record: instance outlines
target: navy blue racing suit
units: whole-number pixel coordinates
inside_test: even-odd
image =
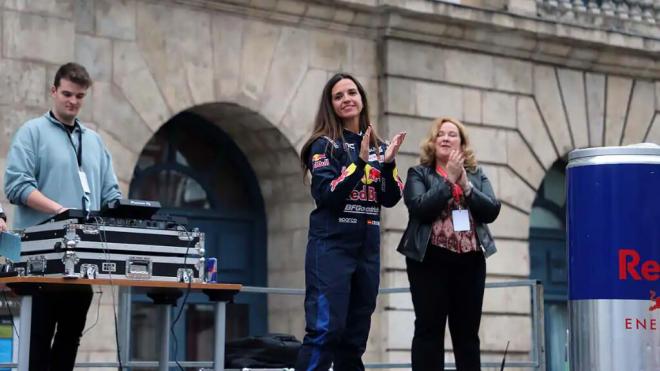
[[[317,208],[310,214],[310,224],[305,264],[306,293],[305,302],[306,332],[295,370],[328,370],[332,363],[334,371],[355,370],[365,370],[361,358],[365,350],[370,327],[371,316],[375,308],[379,281],[380,259],[380,206],[392,207],[400,200],[403,187],[394,163],[382,163],[386,145],[370,149],[368,162],[364,162],[359,156],[362,137],[344,129],[344,139],[332,140],[326,137],[319,138],[312,144],[308,164],[312,175],[311,190]]]

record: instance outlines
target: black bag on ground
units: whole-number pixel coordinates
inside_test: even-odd
[[[291,335],[283,334],[266,334],[268,335],[242,338],[227,342],[225,353],[225,368],[294,368],[296,361],[298,352],[301,346],[301,342]]]

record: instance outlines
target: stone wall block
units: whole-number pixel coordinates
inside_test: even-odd
[[[574,143],[576,148],[585,148],[589,146],[589,142],[588,123],[586,107],[584,76],[582,72],[574,70],[559,68],[558,73],[559,81],[569,123],[573,137]]]
[[[587,109],[589,125],[589,142],[590,146],[601,146],[604,144],[605,122],[605,91],[606,79],[604,75],[592,73],[586,73],[585,79],[587,99]]]
[[[389,310],[385,318],[385,323],[381,324],[390,330],[383,346],[386,349],[410,349],[414,332],[414,312],[409,310]]]
[[[4,8],[30,13],[39,13],[45,15],[68,19],[71,19],[74,11],[74,0],[4,0],[0,5],[0,7],[6,7]]]
[[[381,213],[382,218],[381,223],[381,230],[389,229],[397,231],[401,231],[405,230],[406,225],[408,221],[408,211],[402,199],[401,201],[391,208],[382,208]]]
[[[446,50],[444,54],[445,58],[445,76],[447,81],[469,86],[487,88],[494,88],[494,61],[492,56],[456,50]]]
[[[284,115],[289,104],[305,76],[308,66],[306,54],[301,55],[298,51],[301,45],[306,44],[308,36],[308,31],[298,29],[284,28],[280,34],[280,38],[277,45],[264,91],[262,99],[263,103],[260,111],[271,123],[279,123]]]
[[[498,313],[530,314],[531,310],[530,304],[531,300],[530,287],[511,287],[509,288],[486,288],[484,295],[483,312]],[[490,265],[491,261],[490,257],[486,265]],[[496,254],[493,258],[498,255]]]
[[[285,271],[287,267],[287,261],[290,255],[290,247],[292,243],[292,234],[287,231],[273,231],[268,234],[268,254],[267,258],[268,264],[268,272],[276,272]]]
[[[74,0],[74,11],[75,31],[79,33],[95,33],[95,19],[94,2],[87,0]]]
[[[241,75],[241,46],[243,43],[243,29],[244,23],[241,19],[223,14],[214,14],[212,18],[212,41],[213,59],[215,74],[215,84],[216,98],[220,101],[231,100],[239,92],[239,79]]]
[[[648,133],[646,137],[645,142],[649,142],[658,144],[659,142],[660,144],[660,115],[656,112],[654,120]]]
[[[194,105],[198,105],[216,102],[215,97],[214,71],[211,67],[199,66],[195,64],[186,64],[184,67],[185,75],[187,83],[186,85],[191,94],[192,100]]]
[[[484,91],[482,101],[483,123],[488,125],[512,128],[516,128],[516,97],[513,95],[496,92]]]
[[[213,57],[211,35],[211,19],[208,13],[183,9],[170,10],[167,6],[141,3],[138,8],[138,46],[171,111],[179,112],[196,104],[214,101],[213,64]],[[197,100],[192,96],[194,90]],[[174,23],[178,27],[171,27]]]
[[[350,59],[351,61],[350,70],[353,74],[371,77],[377,77],[378,73],[378,66],[380,62],[377,56],[377,46],[375,41],[371,40],[355,38],[350,39]]]
[[[47,106],[44,90],[46,83],[46,68],[41,64],[4,59],[0,59],[0,86],[3,86],[0,90],[0,104],[17,105],[23,105],[41,107]]]
[[[166,103],[146,63],[136,45],[129,42],[115,41],[113,45],[113,81],[119,87],[123,94],[128,100],[151,130],[155,131],[171,117]]]
[[[637,80],[634,85],[632,99],[630,103],[629,111],[621,144],[625,145],[629,144],[642,142],[645,136],[655,114],[654,103],[654,85],[652,82]]]
[[[523,278],[528,278],[530,271],[530,261],[528,243],[529,242],[498,238],[496,238],[497,253],[487,259],[487,273],[490,275],[498,275],[517,276]],[[529,219],[527,215],[521,213],[507,206],[503,206],[502,211],[498,219],[503,218],[502,222],[506,224],[515,220],[524,218]],[[499,289],[491,289],[493,295],[500,293]],[[520,230],[524,225],[529,226],[528,222],[519,226]],[[500,236],[499,231],[493,230],[499,238]],[[510,289],[502,289],[503,292]],[[508,221],[503,219],[508,217]]]
[[[136,152],[132,151],[123,144],[122,137],[117,138],[103,130],[97,130],[97,131],[101,137],[112,157],[113,168],[118,179],[128,183],[133,179],[133,171],[136,165],[140,152]],[[127,198],[128,194],[124,194],[125,198]]]
[[[130,152],[137,154],[141,153],[144,145],[152,138],[152,131],[133,108],[131,104],[118,88],[114,84],[102,82],[99,82],[94,85],[93,106],[92,116],[94,122],[98,125],[100,129],[120,142],[122,146],[126,146]],[[129,169],[132,173],[133,166]],[[131,140],[124,140],[129,137]],[[128,178],[130,180],[132,176]]]
[[[633,82],[631,79],[617,76],[609,76],[607,79],[607,96],[605,130],[605,146],[615,146],[619,145],[623,134],[622,132],[627,110]]]
[[[269,24],[254,21],[246,24],[244,29],[241,62],[241,92],[246,96],[256,101],[261,97],[273,57],[275,46],[279,37],[280,28]]]
[[[528,146],[522,139],[519,133],[515,132],[507,132],[507,143],[508,165],[534,187],[539,187],[545,175],[545,170],[534,156],[531,150]]]
[[[346,70],[351,67],[351,46],[346,38],[336,34],[320,31],[312,31],[309,35],[308,54],[309,52],[309,67],[329,71],[335,71]]]
[[[280,128],[285,136],[293,143],[306,140],[313,127],[315,118],[321,97],[321,91],[328,78],[328,74],[323,70],[310,69],[305,75],[302,82],[291,100],[286,114],[281,123]]]
[[[96,33],[100,36],[125,40],[130,41],[135,40],[136,36],[136,2],[132,0],[97,0],[94,2]]]
[[[405,257],[396,251],[403,234],[403,231],[393,231],[388,230],[384,231],[381,231],[381,267],[385,269],[405,269]],[[393,285],[386,285],[385,282],[381,282],[381,287],[390,287]],[[403,225],[401,229],[405,229],[405,225]],[[403,200],[399,201],[403,203]]]
[[[103,38],[99,38],[82,34],[77,34],[75,38],[75,61],[86,67],[93,81],[100,81],[109,82],[112,77],[112,43],[109,39]]]
[[[10,104],[0,104],[0,159],[5,159],[9,150],[12,138],[17,130],[28,120],[42,116],[46,112],[46,108],[26,107],[17,107],[15,103],[11,102]],[[5,166],[0,167],[0,180],[4,181],[4,172]],[[8,203],[3,203],[3,206],[8,207]],[[2,197],[5,197],[5,193],[1,191]]]
[[[517,207],[527,212],[531,212],[532,204],[536,196],[536,192],[517,175],[507,167],[497,167],[498,174],[497,178],[499,181],[495,189],[499,199]]]
[[[387,74],[413,77],[437,81],[442,81],[445,79],[444,50],[439,48],[407,42],[403,42],[396,40],[385,40],[386,56],[385,67]]]
[[[496,237],[520,238],[525,239],[529,236],[529,215],[512,208],[503,203],[499,216],[490,226],[491,230]],[[489,266],[492,265],[489,258]],[[496,268],[488,268],[492,270]],[[499,246],[497,251],[500,251]],[[510,272],[506,270],[507,274]]]
[[[505,149],[507,145],[507,135],[505,130],[499,129],[479,127],[470,125],[467,129],[470,136],[472,147],[475,152],[478,161],[485,161],[490,163],[507,164],[507,151]]]
[[[74,55],[74,23],[70,20],[26,13],[19,13],[6,10],[3,14],[2,24],[3,28],[2,43],[3,56],[15,59],[26,59],[42,61],[54,64],[62,64],[70,61]]]
[[[504,351],[508,341],[510,341],[509,348],[509,352],[526,352],[531,351],[531,345],[530,341],[531,333],[531,317],[523,316],[491,315],[484,315],[482,318],[479,334],[482,349],[488,349],[491,351]]]
[[[573,145],[570,132],[566,118],[557,80],[554,68],[543,66],[534,66],[535,97],[543,117],[544,117],[554,143],[561,156],[573,149]]]
[[[432,121],[427,119],[423,119],[411,117],[389,115],[385,117],[383,124],[383,129],[381,134],[387,134],[387,138],[391,139],[394,134],[401,131],[406,131],[406,137],[399,150],[399,154],[408,154],[416,156],[420,154],[420,145],[427,137],[430,129]]]
[[[517,122],[518,129],[523,138],[527,141],[540,160],[545,169],[549,169],[559,156],[552,144],[552,140],[543,122],[543,119],[533,98],[529,97],[518,97],[517,102]]]
[[[463,93],[463,114],[462,116],[465,123],[480,124],[484,122],[483,117],[482,108],[483,94],[481,90],[475,89],[466,88],[462,89]]]
[[[507,58],[496,58],[494,60],[494,87],[499,90],[503,90],[526,94],[532,94],[533,92],[532,63],[525,61]]]
[[[386,91],[384,94],[384,99],[385,105],[383,109],[384,114],[388,112],[410,115],[416,115],[416,98],[417,93],[416,89],[417,85],[413,81],[397,78],[387,78],[385,83]]]
[[[453,117],[462,120],[463,108],[463,97],[461,88],[449,85],[421,82],[415,82],[416,102],[416,112],[419,116],[432,118],[443,117]]]

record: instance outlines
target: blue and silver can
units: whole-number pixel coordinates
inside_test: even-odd
[[[205,282],[210,283],[217,283],[217,258],[213,257],[211,257],[206,259]]]
[[[569,358],[572,371],[592,370],[607,371],[634,370],[660,370],[660,274],[660,146],[653,144],[641,144],[623,147],[607,147],[576,150],[570,153],[567,171],[567,230],[569,269]]]

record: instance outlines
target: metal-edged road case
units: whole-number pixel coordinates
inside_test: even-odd
[[[181,226],[177,226],[166,228],[158,223],[132,223],[139,226],[130,226],[124,221],[109,223],[83,222],[76,218],[50,222],[25,229],[21,238],[21,254],[20,261],[14,265],[19,274],[32,275],[58,276],[70,278],[122,278],[147,280],[152,279],[184,282],[203,280],[204,264],[204,234],[195,229],[190,232]]]

